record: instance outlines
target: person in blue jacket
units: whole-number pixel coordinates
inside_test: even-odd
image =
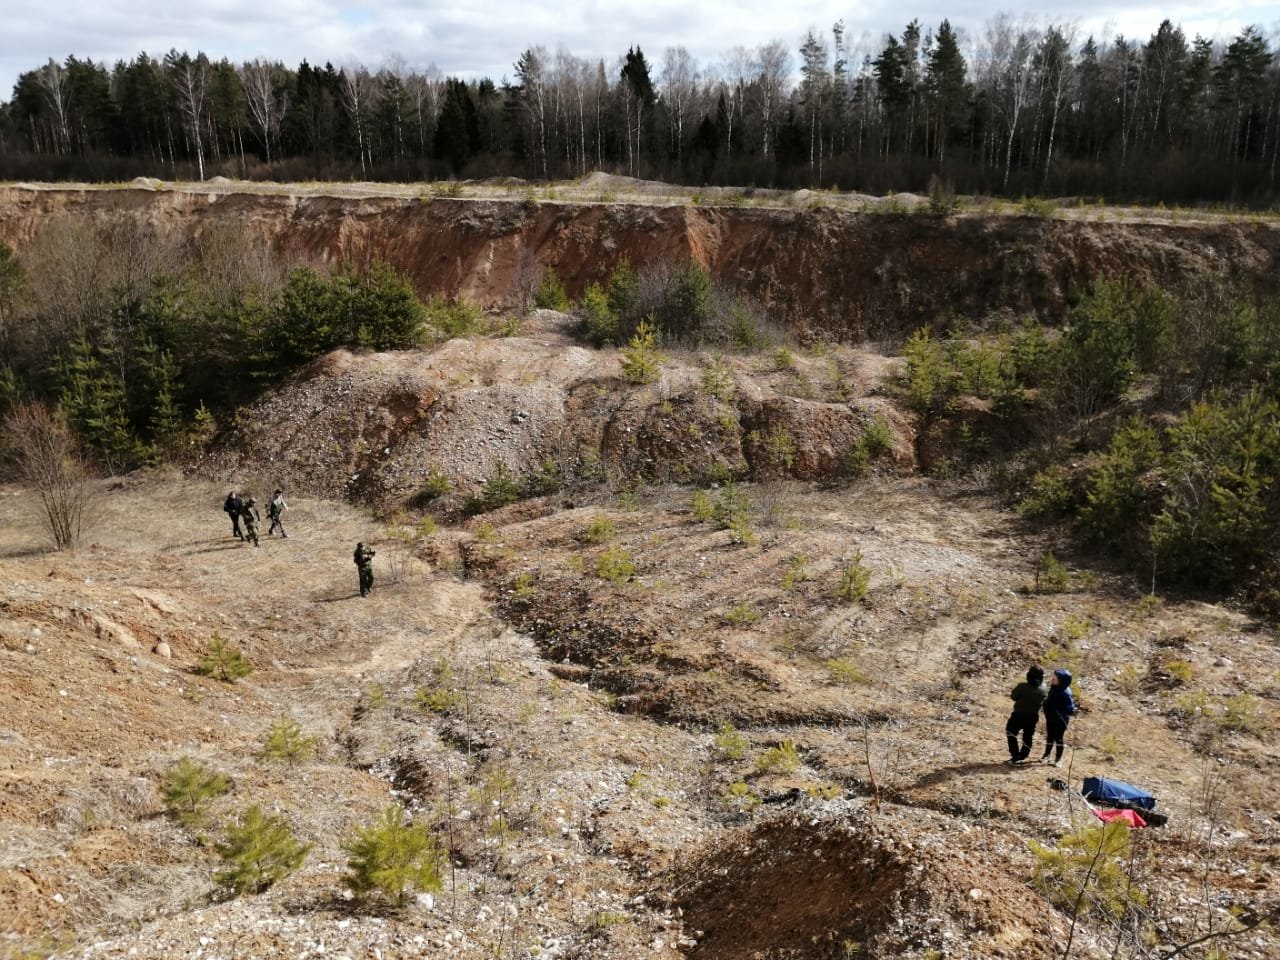
[[[1073,677],[1068,670],[1060,668],[1055,670],[1043,709],[1046,722],[1046,744],[1044,753],[1039,762],[1045,764],[1051,763],[1055,766],[1060,766],[1064,750],[1064,736],[1071,718],[1076,714],[1077,710],[1070,687]],[[1051,760],[1051,755],[1056,749],[1056,754]]]
[[[1040,710],[1047,696],[1047,690],[1044,684],[1044,670],[1036,664],[1027,671],[1025,681],[1016,685],[1011,692],[1013,708],[1006,726],[1006,732],[1011,764],[1019,764],[1026,760],[1031,750],[1035,729],[1038,723]],[[1022,740],[1019,746],[1019,734]]]

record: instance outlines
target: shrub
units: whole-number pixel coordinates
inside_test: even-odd
[[[767,348],[771,342],[771,337],[762,332],[758,320],[746,306],[739,304],[730,309],[727,337],[728,345],[734,349],[745,352],[756,352]]]
[[[750,812],[762,803],[760,796],[746,783],[742,781],[736,781],[727,787],[722,796],[722,801],[727,805],[742,812]]]
[[[524,495],[531,496],[544,496],[557,492],[563,488],[565,481],[564,472],[558,460],[553,457],[547,457],[542,460],[537,473],[527,477],[523,491]]]
[[[721,616],[722,621],[728,625],[744,626],[752,624],[760,620],[760,615],[749,603],[739,602],[724,612]]]
[[[425,304],[425,315],[427,324],[436,330],[441,337],[448,339],[473,335],[482,331],[484,324],[484,316],[480,309],[463,298],[446,298],[434,296]]]
[[[253,805],[245,811],[238,822],[228,828],[226,841],[216,845],[216,850],[227,864],[227,869],[214,873],[214,881],[233,895],[261,892],[295,871],[303,862],[312,845],[299,842],[283,818],[265,815],[259,806]]]
[[[781,580],[781,585],[784,590],[792,590],[797,588],[799,584],[811,578],[808,568],[809,558],[804,555],[797,555],[789,559],[786,569]]]
[[[619,341],[620,335],[619,317],[610,305],[608,294],[597,284],[592,283],[584,292],[578,306],[578,315],[583,325],[583,333],[590,342],[597,346],[613,345]]]
[[[646,320],[641,323],[623,351],[621,364],[623,376],[632,383],[645,384],[657,381],[660,376],[661,355],[657,349],[657,330]]]
[[[425,826],[411,824],[403,807],[395,805],[387,808],[374,823],[356,829],[355,836],[343,845],[349,855],[347,879],[356,898],[364,899],[374,894],[384,896],[397,906],[404,904],[410,891],[436,892],[442,889],[440,870],[443,853],[438,843]]]
[[[1257,697],[1246,692],[1225,697],[1221,702],[1220,708],[1215,715],[1215,720],[1222,729],[1238,732],[1249,733],[1262,737],[1269,733],[1270,727],[1265,718]]]
[[[658,324],[664,335],[669,338],[698,342],[707,334],[714,336],[715,305],[710,275],[700,263],[690,259],[680,265],[671,276],[669,285],[658,312]]]
[[[463,697],[457,690],[445,687],[421,687],[416,691],[415,698],[419,709],[426,713],[445,714],[458,708],[463,702]]]
[[[618,264],[611,276],[607,291],[607,303],[611,312],[621,323],[630,323],[634,318],[634,314],[640,299],[639,283],[636,274],[629,261],[624,257]]]
[[[616,534],[616,528],[612,520],[604,516],[598,516],[592,519],[581,535],[582,540],[591,544],[602,544],[612,540]]]
[[[853,660],[847,656],[828,660],[825,665],[831,682],[843,686],[851,686],[864,684],[869,682],[869,678],[865,671]]]
[[[714,738],[714,746],[717,753],[726,760],[742,760],[746,755],[750,745],[747,738],[733,727],[728,721],[724,721],[720,726]]]
[[[1117,672],[1114,679],[1117,687],[1128,696],[1133,696],[1140,692],[1145,675],[1144,671],[1133,664],[1127,664]]]
[[[227,777],[187,757],[183,757],[170,770],[161,783],[160,790],[166,813],[190,829],[204,822],[206,806],[213,800],[227,793],[231,786]]]
[[[1194,665],[1185,659],[1173,658],[1163,662],[1162,669],[1174,683],[1183,684],[1190,682],[1194,675]]]
[[[1034,592],[1041,593],[1056,593],[1063,592],[1069,589],[1071,584],[1070,574],[1065,565],[1061,563],[1051,551],[1047,551],[1040,556],[1036,567],[1034,585]]]
[[[1146,904],[1145,895],[1136,886],[1126,869],[1130,856],[1131,837],[1128,826],[1118,821],[1104,825],[1083,827],[1060,838],[1055,847],[1047,847],[1031,840],[1029,846],[1034,858],[1032,883],[1050,902],[1074,916],[1084,915],[1096,909],[1113,918],[1121,918],[1131,906]]]
[[[529,601],[536,595],[537,591],[534,582],[532,573],[526,571],[519,574],[513,579],[510,591],[513,598],[519,601]]]
[[[1043,218],[1051,216],[1057,209],[1057,205],[1053,200],[1037,197],[1023,197],[1019,204],[1020,213],[1024,216]]]
[[[761,773],[776,773],[785,774],[792,773],[800,767],[800,759],[793,740],[785,739],[778,745],[765,751],[756,760],[756,770]]]
[[[762,435],[753,431],[746,439],[748,443],[758,451],[760,473],[773,476],[783,476],[789,473],[795,461],[795,441],[786,428],[780,424],[776,424]]]
[[[194,670],[198,674],[230,683],[242,678],[252,672],[252,666],[237,649],[231,646],[219,634],[214,634],[201,661]]]
[[[959,203],[952,181],[942,179],[935,174],[930,177],[928,185],[928,208],[931,215],[944,217],[953,215],[959,210]]]
[[[610,547],[598,557],[594,567],[596,576],[615,584],[634,579],[637,572],[636,564],[630,555],[623,549],[615,545]]]
[[[291,765],[310,758],[316,753],[318,742],[316,738],[304,736],[300,725],[288,718],[282,717],[273,724],[262,746],[256,755],[259,759],[284,762]]]
[[[8,449],[15,478],[30,484],[40,499],[42,519],[56,549],[60,550],[78,545],[93,491],[86,463],[80,455],[77,443],[63,417],[39,403],[22,403],[4,417],[1,440]]]
[[[883,417],[877,415],[867,425],[864,430],[861,442],[868,456],[872,459],[877,459],[891,452],[893,448],[894,435],[891,427]]]
[[[715,517],[715,506],[709,494],[705,491],[697,490],[691,495],[690,508],[695,518],[701,522],[709,522]]]
[[[464,511],[473,514],[491,511],[519,500],[522,494],[522,486],[505,462],[499,461],[493,471],[486,480],[483,488],[479,493],[469,496],[464,504]]]
[[[1069,515],[1074,504],[1075,496],[1069,483],[1066,471],[1060,465],[1054,465],[1036,473],[1031,479],[1028,492],[1017,502],[1016,509],[1021,515],[1034,519],[1052,520]]]
[[[946,411],[955,395],[957,383],[947,360],[946,351],[942,343],[934,338],[927,329],[921,328],[911,335],[904,346],[904,353],[907,363],[904,388],[906,402],[918,412],[927,416],[941,415]]]
[[[562,282],[554,270],[550,267],[545,267],[542,272],[537,289],[534,295],[534,303],[536,307],[564,312],[570,308],[570,302]]]
[[[863,564],[861,551],[857,551],[852,559],[843,565],[839,582],[836,589],[836,597],[843,602],[850,603],[864,601],[869,595],[870,589],[871,571]]]
[[[341,308],[355,328],[347,333],[349,343],[378,350],[404,349],[415,346],[422,341],[428,313],[410,282],[386,263],[379,260],[362,273],[349,269],[334,281],[342,301]]]
[[[420,490],[419,496],[424,500],[430,501],[446,495],[451,491],[453,485],[449,477],[438,468],[433,466],[428,472]]]
[[[418,689],[415,696],[418,707],[424,712],[440,714],[447,713],[462,705],[464,701],[462,693],[457,689],[453,672],[450,663],[442,658],[433,665],[431,683]]]
[[[734,380],[730,371],[720,360],[716,359],[710,362],[702,369],[701,380],[703,389],[711,396],[727,403],[733,399],[735,392]]]
[[[1157,437],[1149,426],[1134,419],[1118,429],[1111,439],[1106,452],[1089,472],[1085,481],[1084,504],[1079,513],[1077,528],[1083,540],[1105,546],[1112,546],[1131,553],[1135,544],[1146,543],[1145,527],[1155,511],[1154,494],[1147,481],[1147,476],[1161,461]]]
[[[1053,382],[1057,401],[1066,410],[1078,417],[1089,417],[1116,401],[1130,385],[1136,372],[1134,313],[1128,298],[1116,286],[1101,284],[1094,286],[1071,312],[1068,327],[1056,350],[1058,368]]]

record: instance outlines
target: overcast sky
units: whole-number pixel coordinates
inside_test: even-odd
[[[878,46],[885,33],[899,35],[911,17],[932,29],[945,18],[974,41],[981,36],[983,24],[1000,8],[970,0],[947,3],[931,0],[912,5],[880,0],[858,3],[811,0],[795,12],[777,0],[492,0],[357,3],[334,0],[6,0],[0,3],[0,100],[9,100],[18,74],[69,55],[110,64],[145,52],[158,57],[173,49],[241,62],[263,56],[295,68],[304,58],[314,65],[358,62],[375,71],[396,56],[411,69],[435,65],[447,75],[512,77],[512,65],[524,48],[540,44],[552,51],[562,46],[579,57],[604,58],[609,70],[630,45],[641,46],[656,75],[664,48],[683,45],[702,66],[718,63],[733,46],[754,47],[777,38],[794,51],[808,27],[827,32],[835,20],[845,21],[848,41],[856,51]],[[1076,23],[1083,35],[1108,36],[1119,34],[1145,42],[1165,17],[1182,26],[1189,40],[1196,34],[1228,40],[1248,24],[1260,25],[1275,48],[1280,31],[1280,7],[1275,0],[1201,0],[1195,3],[1116,3],[1099,0],[1027,0],[1009,13],[1038,22]]]

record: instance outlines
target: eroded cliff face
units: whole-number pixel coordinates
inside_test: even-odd
[[[250,243],[266,244],[289,260],[331,264],[383,259],[412,278],[422,293],[463,294],[487,306],[514,301],[544,265],[554,268],[574,296],[593,281],[605,279],[625,257],[639,270],[653,262],[694,257],[721,280],[760,299],[780,323],[846,340],[896,337],[922,324],[943,328],[957,319],[980,320],[998,311],[1057,320],[1070,302],[1096,278],[1124,276],[1171,286],[1198,278],[1231,279],[1248,288],[1280,289],[1280,225],[1274,222],[1142,220],[1090,208],[1043,218],[970,214],[949,218],[817,208],[688,205],[682,202],[572,203],[509,199],[368,196],[266,195],[232,187],[168,189],[55,189],[20,186],[0,187],[0,238],[19,250],[53,219],[66,216],[98,222],[129,216],[189,239],[217,226],[232,225]]]

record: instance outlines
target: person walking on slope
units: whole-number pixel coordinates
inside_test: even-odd
[[[373,585],[373,558],[376,553],[362,542],[358,542],[354,550],[353,559],[358,571],[360,596],[367,596]]]
[[[230,516],[233,536],[241,540],[245,539],[240,527],[240,519],[243,503],[240,497],[233,491],[228,494],[222,510]]]
[[[288,510],[288,506],[284,499],[280,488],[276,488],[268,507],[268,516],[270,523],[268,535],[273,536],[278,527],[282,538],[289,538],[283,526],[282,515]]]
[[[243,503],[240,515],[244,523],[244,539],[248,542],[252,542],[255,547],[259,546],[258,526],[262,519],[256,508],[256,499],[250,496]]]
[[[1046,746],[1040,762],[1045,764],[1052,763],[1055,767],[1060,766],[1064,750],[1065,733],[1071,718],[1076,714],[1077,710],[1071,690],[1072,675],[1066,668],[1055,669],[1043,707],[1046,724]],[[1050,755],[1056,748],[1056,756],[1051,760]]]
[[[1044,684],[1044,670],[1037,665],[1033,665],[1027,672],[1025,681],[1016,685],[1010,693],[1014,706],[1006,726],[1007,741],[1011,765],[1024,762],[1030,753],[1041,707],[1048,696],[1048,691]],[[1019,734],[1022,738],[1019,747]]]

